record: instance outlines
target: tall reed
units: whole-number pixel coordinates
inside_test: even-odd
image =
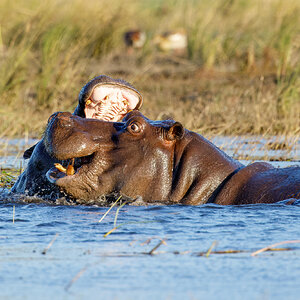
[[[240,97],[239,108],[242,112],[251,109],[249,113],[235,114],[236,107],[231,105],[221,94],[217,86],[214,97],[205,97],[199,102],[182,104],[183,122],[189,123],[198,106],[213,107],[217,113],[211,111],[201,117],[203,122],[193,121],[196,128],[205,128],[211,119],[216,127],[227,127],[226,133],[256,133],[266,130],[266,126],[253,121],[253,110],[258,121],[268,114],[271,133],[294,133],[300,125],[294,124],[299,120],[300,66],[300,2],[296,0],[215,0],[190,1],[178,0],[128,1],[114,0],[109,1],[55,0],[38,1],[34,0],[0,0],[0,136],[21,135],[30,132],[39,136],[50,113],[57,110],[71,110],[75,107],[77,96],[82,85],[94,76],[105,72],[109,75],[116,75],[132,81],[146,95],[151,97],[151,101],[145,101],[144,109],[153,117],[158,117],[158,111],[170,110],[176,117],[179,113],[175,106],[171,109],[165,85],[170,85],[161,76],[160,87],[152,74],[158,52],[151,41],[154,36],[165,31],[182,28],[186,30],[188,37],[188,61],[198,69],[207,72],[222,72],[244,76],[268,77],[273,75],[272,92],[257,86],[257,94],[251,92],[252,101],[248,101],[247,92],[232,86],[236,93],[233,98]],[[122,37],[124,31],[138,27],[146,32],[148,39],[144,49],[131,58],[125,52]],[[177,95],[172,94],[172,99],[176,98],[175,105],[185,95],[193,92],[188,86],[170,87],[177,91]],[[181,71],[192,80],[192,75],[183,66]],[[241,116],[244,123],[238,126]],[[224,124],[230,116],[230,123]]]

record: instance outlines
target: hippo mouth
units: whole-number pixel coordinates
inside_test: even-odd
[[[107,85],[96,86],[93,90],[91,94],[86,101],[84,110],[86,118],[90,118],[113,122],[116,122],[120,120],[130,111],[136,108],[140,105],[140,100],[137,93],[127,88],[123,88],[119,86],[112,85],[106,84]]]
[[[55,185],[57,180],[63,178],[67,176],[71,178],[75,175],[82,171],[84,172],[86,168],[88,168],[91,163],[92,163],[94,155],[94,152],[93,154],[86,156],[75,158],[68,159],[63,161],[60,163],[56,163],[55,162],[54,167],[50,168],[46,174],[47,179],[52,183]]]

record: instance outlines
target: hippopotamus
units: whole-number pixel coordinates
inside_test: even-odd
[[[126,115],[121,122],[108,122],[95,119],[82,118],[67,112],[56,113],[50,119],[43,140],[46,149],[50,156],[58,160],[64,161],[65,165],[57,164],[48,169],[46,176],[52,185],[72,198],[88,201],[103,195],[115,193],[134,199],[142,199],[144,203],[150,204],[154,203],[196,205],[211,203],[223,205],[234,205],[260,203],[272,203],[291,198],[300,199],[300,167],[276,168],[266,162],[256,162],[246,166],[232,158],[202,136],[186,129],[178,122],[172,120],[156,121],[150,120],[138,111],[134,110]]]
[[[88,82],[80,91],[78,99],[78,104],[73,114],[85,118],[89,118],[110,121],[119,121],[131,110],[137,110],[141,107],[143,100],[142,96],[131,84],[121,79],[114,79],[104,75],[100,75]],[[35,145],[25,151],[23,156],[26,160],[30,158],[27,168],[20,176],[12,188],[11,192],[31,195],[50,195],[53,191],[53,186],[49,186],[49,183],[45,176],[50,167],[59,162],[55,156],[50,155],[45,146],[44,138]]]

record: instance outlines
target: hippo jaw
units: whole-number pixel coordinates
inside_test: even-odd
[[[61,163],[55,163],[53,167],[46,172],[46,177],[49,182],[59,187],[64,187],[78,190],[75,185],[84,186],[89,186],[93,189],[97,189],[98,176],[101,175],[101,170],[107,169],[107,155],[114,146],[111,136],[116,132],[116,126],[122,126],[122,123],[118,123],[106,122],[101,120],[91,119],[87,119],[76,116],[66,112],[59,112],[52,115],[49,119],[47,128],[44,135],[43,142],[47,151],[50,156]],[[82,198],[82,194],[75,197]]]
[[[86,156],[65,160],[62,165],[57,164],[46,172],[46,177],[48,181],[56,186],[73,198],[88,200],[92,198],[95,199],[103,195],[98,193],[99,190],[103,190],[103,185],[107,186],[103,194],[108,194],[111,188],[109,184],[104,184],[101,178],[102,174],[108,169],[109,165],[103,157],[106,157],[105,150],[104,152],[100,151]]]

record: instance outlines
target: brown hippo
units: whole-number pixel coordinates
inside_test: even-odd
[[[68,164],[64,166],[58,164],[47,172],[47,177],[50,182],[75,199],[82,199],[87,201],[115,192],[133,199],[142,197],[144,203],[151,203],[158,202],[166,204],[180,204],[197,205],[207,203],[213,203],[226,205],[260,203],[271,203],[291,198],[300,198],[300,167],[280,168],[274,168],[271,164],[259,162],[246,166],[228,156],[221,150],[197,133],[184,129],[180,123],[171,120],[161,121],[151,121],[137,111],[132,111],[126,115],[122,122],[108,122],[92,119],[84,119],[69,113],[58,113],[52,116],[45,133],[44,140],[45,147],[50,155],[58,160],[63,160]]]
[[[140,93],[134,87],[124,80],[111,78],[105,75],[101,75],[91,80],[81,89],[78,100],[78,104],[73,114],[85,118],[85,117],[109,121],[120,121],[131,109],[140,109],[143,99]],[[13,187],[11,192],[20,193],[25,193],[29,195],[49,195],[53,190],[53,185],[50,186],[48,181],[45,176],[46,173],[53,164],[58,162],[56,157],[49,155],[45,148],[45,142],[42,140],[24,152],[24,159],[30,158],[27,168],[21,175]]]

